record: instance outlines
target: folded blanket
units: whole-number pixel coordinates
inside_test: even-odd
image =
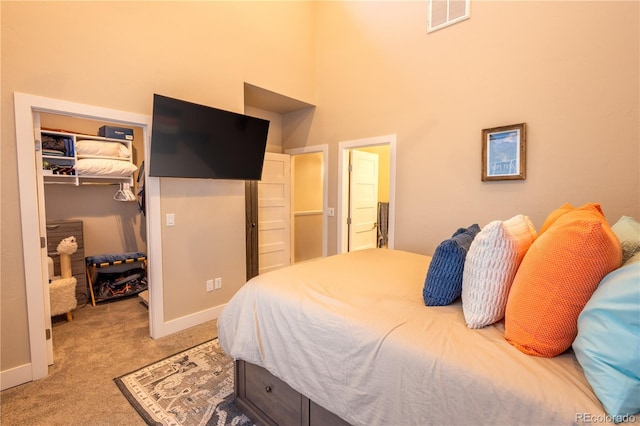
[[[146,253],[142,252],[129,252],[127,253],[109,254],[105,254],[93,256],[89,256],[85,258],[85,263],[89,266],[95,265],[102,266],[112,265],[118,262],[137,261],[146,260]]]

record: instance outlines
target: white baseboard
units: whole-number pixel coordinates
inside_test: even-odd
[[[4,391],[6,389],[32,381],[32,368],[31,363],[23,365],[6,370],[0,372],[0,390]]]
[[[179,318],[162,323],[162,329],[155,338],[163,337],[192,327],[218,318],[222,310],[226,304],[223,304]]]

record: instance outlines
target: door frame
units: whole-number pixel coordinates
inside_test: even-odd
[[[328,253],[328,187],[329,173],[328,169],[329,159],[329,151],[328,144],[322,144],[298,148],[286,149],[284,153],[292,156],[304,154],[317,153],[322,153],[323,193],[322,198],[323,210],[322,227],[322,257],[327,257]],[[292,224],[292,241],[294,236],[293,223]],[[294,249],[292,242],[292,249]]]
[[[125,125],[130,125],[142,128],[145,153],[145,164],[149,164],[151,121],[150,116],[15,92],[14,99],[17,161],[20,172],[18,177],[23,247],[23,253],[30,353],[30,363],[23,366],[20,373],[12,376],[12,380],[19,383],[5,383],[9,387],[29,381],[47,377],[48,369],[45,331],[44,282],[47,260],[42,258],[40,242],[41,221],[46,223],[45,211],[40,211],[38,192],[43,193],[44,189],[42,182],[41,171],[36,165],[36,158],[34,142],[34,115],[43,112],[96,120],[104,120]],[[145,176],[147,254],[149,261],[149,322],[151,337],[157,337],[158,331],[163,329],[162,277],[162,258],[160,224],[160,185],[159,178],[148,177],[148,167],[145,167]]]
[[[394,134],[339,142],[338,181],[337,214],[338,218],[337,229],[337,253],[339,254],[348,252],[348,228],[347,224],[349,200],[349,151],[352,149],[384,145],[389,145],[390,149],[390,171],[389,194],[389,204],[388,249],[394,249],[395,243],[395,208],[396,202],[395,197],[396,175],[396,146],[397,136]]]

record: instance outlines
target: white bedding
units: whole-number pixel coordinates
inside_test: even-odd
[[[354,425],[427,425],[508,424],[565,425],[593,422],[608,423],[606,415],[571,351],[550,359],[525,355],[504,341],[504,323],[474,330],[466,326],[460,302],[445,307],[426,307],[421,296],[430,257],[400,251],[372,249],[334,256],[266,273],[248,281],[226,306],[218,320],[218,329],[221,346],[230,356],[262,366],[317,403]]]
[[[130,158],[131,153],[128,147],[121,143],[113,142],[105,142],[89,139],[90,140],[82,139],[78,139],[76,143],[76,154],[80,156],[96,156],[109,157]]]
[[[137,166],[128,161],[109,159],[90,158],[86,159],[78,159],[75,164],[74,168],[80,176],[104,176],[125,177],[129,177],[137,170]]]

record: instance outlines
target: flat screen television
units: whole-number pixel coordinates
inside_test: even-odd
[[[267,120],[154,94],[149,169],[149,176],[164,177],[245,180],[260,180],[265,153],[269,124]]]

